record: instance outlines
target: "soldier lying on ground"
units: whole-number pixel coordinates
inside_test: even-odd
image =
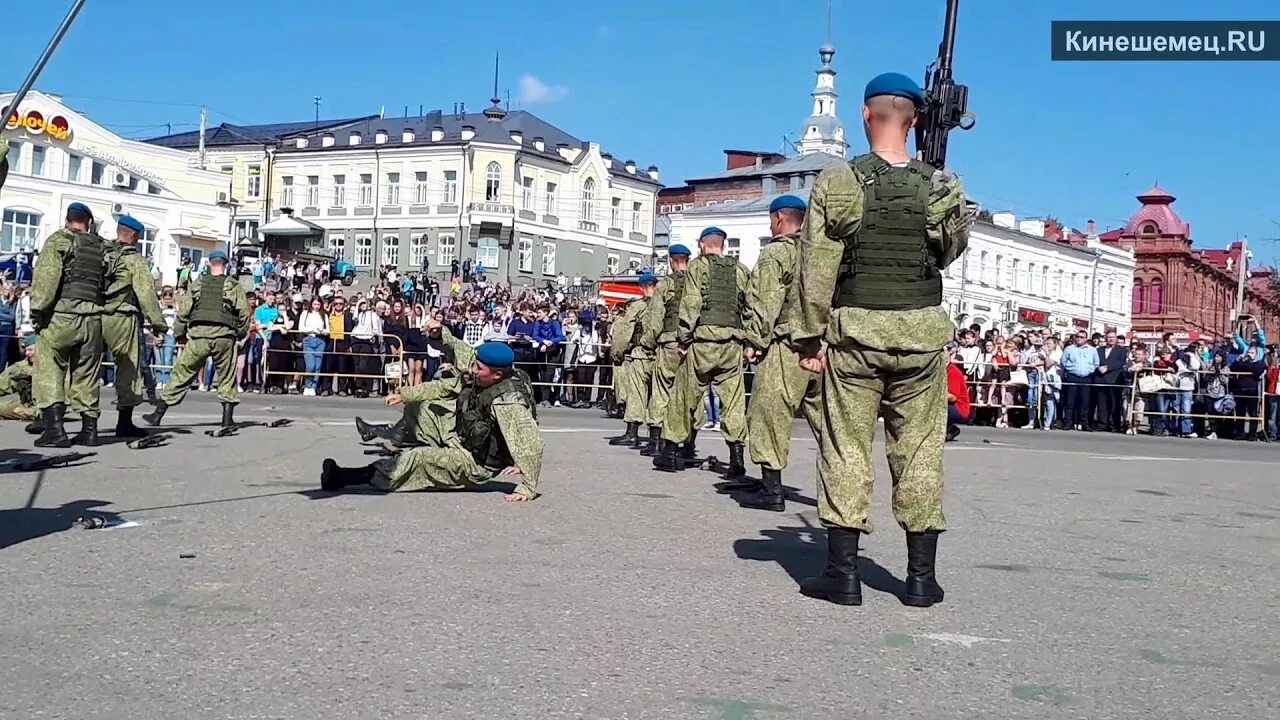
[[[534,500],[543,458],[543,444],[538,433],[532,390],[526,375],[514,369],[514,352],[502,343],[485,343],[474,350],[432,320],[427,323],[428,333],[440,332],[443,340],[456,354],[457,366],[470,368],[458,376],[409,387],[387,398],[387,404],[412,403],[417,407],[413,422],[416,438],[422,445],[363,467],[343,468],[331,459],[324,460],[321,487],[327,491],[355,485],[371,484],[384,491],[397,492],[468,487],[486,483],[498,475],[522,476],[522,481],[506,499],[512,502]]]
[[[33,375],[37,336],[32,333],[23,339],[23,346],[25,359],[9,365],[0,375],[0,420],[24,420],[28,421],[36,419],[39,415],[34,406],[33,391]]]

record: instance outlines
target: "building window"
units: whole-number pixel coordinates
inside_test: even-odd
[[[138,188],[139,179],[135,176],[129,175],[128,188],[131,191],[136,191]]]
[[[400,205],[400,173],[387,173],[386,205],[391,206],[396,206]]]
[[[1022,290],[1022,284],[1020,261],[1016,259],[1011,259],[1011,269],[1010,288],[1016,290]]]
[[[499,244],[496,238],[483,237],[478,240],[476,261],[478,265],[482,266],[487,270],[496,270],[499,266]]]
[[[1140,230],[1141,234],[1146,235],[1151,235],[1158,234],[1158,226],[1154,223],[1149,222],[1142,225]]]
[[[68,157],[68,182],[77,183],[81,182],[81,175],[83,160],[81,156],[70,154]]]
[[[42,145],[32,145],[31,175],[36,176],[43,176],[45,169],[45,163],[47,148]]]
[[[293,208],[295,198],[294,194],[293,177],[289,176],[285,176],[281,178],[282,182],[282,198],[281,203],[283,207]]]
[[[498,202],[500,199],[500,184],[501,170],[500,165],[496,162],[490,162],[486,168],[485,183],[485,199],[489,202]]]
[[[1107,290],[1104,301],[1104,309],[1119,309],[1118,297],[1116,293],[1116,286],[1114,282],[1108,282],[1107,286]]]
[[[345,175],[333,175],[333,185],[334,187],[331,205],[334,207],[345,207],[346,203],[345,198]]]
[[[427,205],[429,202],[428,172],[415,172],[415,204],[420,205]]]
[[[151,195],[160,195],[161,191],[161,187],[154,182],[148,182],[147,189],[147,193]]]
[[[1147,305],[1149,314],[1159,314],[1163,313],[1163,282],[1159,279],[1152,279],[1149,284],[1148,300]]]
[[[1029,293],[1036,294],[1036,288],[1040,278],[1037,272],[1037,268],[1035,263],[1029,263],[1027,271],[1027,292]]]
[[[525,238],[520,238],[518,245],[518,270],[522,272],[532,272],[532,240]]]
[[[319,176],[308,176],[307,180],[306,199],[306,207],[311,208],[319,208]]]
[[[444,171],[443,204],[457,204],[457,171],[453,170]]]
[[[594,221],[595,213],[596,185],[594,179],[589,178],[584,182],[580,204],[580,219],[584,221]]]
[[[21,164],[24,144],[20,142],[11,142],[8,155],[11,171],[16,173],[21,172]]]
[[[362,207],[367,207],[372,206],[373,202],[372,174],[360,174],[360,183],[358,193],[358,205]]]
[[[224,165],[219,168],[221,173],[228,176],[233,175],[234,171],[234,165]]]
[[[329,249],[331,254],[337,259],[341,259],[345,257],[345,237],[342,235],[331,235],[329,238]]]
[[[456,257],[456,240],[454,235],[448,234],[441,234],[438,240],[437,265],[449,267]]]
[[[249,165],[246,183],[246,199],[258,199],[261,195],[262,180],[261,173],[261,165]]]
[[[741,240],[738,238],[727,238],[725,254],[734,258],[740,258],[741,252]]]
[[[533,193],[533,178],[529,177],[523,177],[521,183],[521,204],[522,208],[532,210],[534,206]]]
[[[621,228],[621,199],[616,197],[611,199],[610,216],[610,223],[609,227],[619,229]]]
[[[557,183],[553,182],[546,182],[544,201],[545,203],[545,214],[558,215],[557,210]]]
[[[543,242],[543,251],[541,261],[541,270],[543,275],[554,275],[556,271],[555,269],[556,259],[556,245],[551,242]]]
[[[629,259],[629,271],[633,274],[638,274],[641,267],[641,261],[635,257]]]
[[[618,274],[620,263],[619,255],[609,254],[607,257],[606,266],[606,270],[609,275]]]
[[[1041,294],[1046,296],[1050,296],[1050,283],[1049,270],[1048,266],[1044,266],[1041,270],[1041,278],[1040,282]]]
[[[642,220],[642,215],[643,203],[639,202],[633,202],[632,213],[630,223],[630,232],[643,232],[644,226]]]
[[[91,161],[91,184],[99,186],[104,185],[106,165],[96,161]]]
[[[413,267],[420,267],[424,264],[428,245],[428,235],[424,233],[411,238],[410,247],[409,264]]]
[[[137,242],[138,251],[142,256],[148,260],[152,260],[157,237],[157,233],[156,229],[143,226],[145,227]]]
[[[3,224],[0,230],[0,252],[33,251],[38,241],[42,216],[37,213],[11,210],[5,210],[3,214]]]
[[[237,241],[245,239],[252,239],[256,238],[259,225],[259,220],[238,220],[235,224],[236,229],[235,236]]]
[[[357,235],[355,253],[354,264],[361,266],[369,266],[373,265],[374,254],[373,241],[372,236],[366,235]]]
[[[394,266],[398,267],[399,251],[399,237],[395,235],[385,235],[382,239],[382,257],[381,264]]]

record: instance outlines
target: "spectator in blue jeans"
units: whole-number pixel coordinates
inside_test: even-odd
[[[302,345],[305,377],[303,395],[308,396],[315,396],[318,385],[318,374],[321,370],[328,331],[328,320],[321,300],[317,297],[312,297],[308,309],[300,313],[298,329],[302,337]]]
[[[720,422],[720,400],[711,387],[708,387],[707,393],[704,397],[704,409],[707,420],[702,429],[718,429]]]

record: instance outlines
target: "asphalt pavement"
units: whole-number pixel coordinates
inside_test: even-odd
[[[814,505],[814,441],[799,424],[785,481],[795,489],[783,515],[739,508],[732,497],[716,494],[711,470],[659,475],[637,453],[604,444],[622,425],[593,411],[541,410],[547,453],[539,500],[505,504],[500,483],[475,492],[329,494],[317,491],[321,459],[368,463],[348,418],[392,419],[396,413],[374,400],[246,395],[240,419],[294,419],[287,429],[251,428],[224,440],[203,435],[218,420],[215,397],[194,392],[165,422],[190,429],[161,448],[136,451],[110,443],[76,466],[22,473],[15,464],[40,456],[17,422],[0,424],[0,563],[6,621],[0,631],[0,718],[159,719],[358,718],[822,719],[837,717],[952,718],[1274,718],[1280,705],[1278,445],[1052,432],[967,429],[946,451],[948,531],[940,541],[939,576],[947,601],[926,610],[903,607],[893,594],[903,579],[906,547],[889,509],[890,482],[879,457],[873,534],[864,539],[864,606],[843,608],[800,596],[796,580],[821,569],[825,542]],[[715,433],[702,433],[703,453],[728,457]],[[105,517],[104,529],[78,529],[75,519]]]

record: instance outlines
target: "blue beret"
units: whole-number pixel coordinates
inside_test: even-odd
[[[39,336],[35,333],[30,333],[23,338],[22,344],[24,348],[32,346],[36,344]]]
[[[638,277],[638,282],[642,284],[649,283],[653,283],[657,282],[657,277],[653,273],[649,272],[643,272]]]
[[[485,342],[477,347],[475,352],[477,361],[490,368],[509,368],[513,366],[515,359],[514,352],[507,345],[497,342]]]
[[[682,244],[673,244],[668,249],[668,256],[691,256],[691,252],[688,247]]]
[[[224,262],[229,262],[228,254],[220,250],[216,250],[208,253],[207,259],[211,262],[217,260]]]
[[[805,211],[807,206],[804,200],[794,195],[781,195],[773,200],[770,204],[769,209],[770,213],[785,209],[793,209]]]
[[[722,237],[727,238],[727,234],[718,227],[710,226],[701,231],[699,238],[701,240],[711,235],[719,235]]]
[[[889,95],[906,98],[912,101],[917,108],[924,105],[925,98],[924,93],[917,83],[910,78],[899,73],[884,73],[875,77],[867,84],[864,94],[864,101],[876,96]]]
[[[126,215],[121,215],[117,220],[117,225],[134,231],[138,233],[144,233],[144,227],[141,222],[130,216]]]
[[[93,217],[93,213],[87,205],[79,202],[74,202],[68,205],[67,212],[69,213],[73,211],[79,211],[87,214],[91,217]]]

